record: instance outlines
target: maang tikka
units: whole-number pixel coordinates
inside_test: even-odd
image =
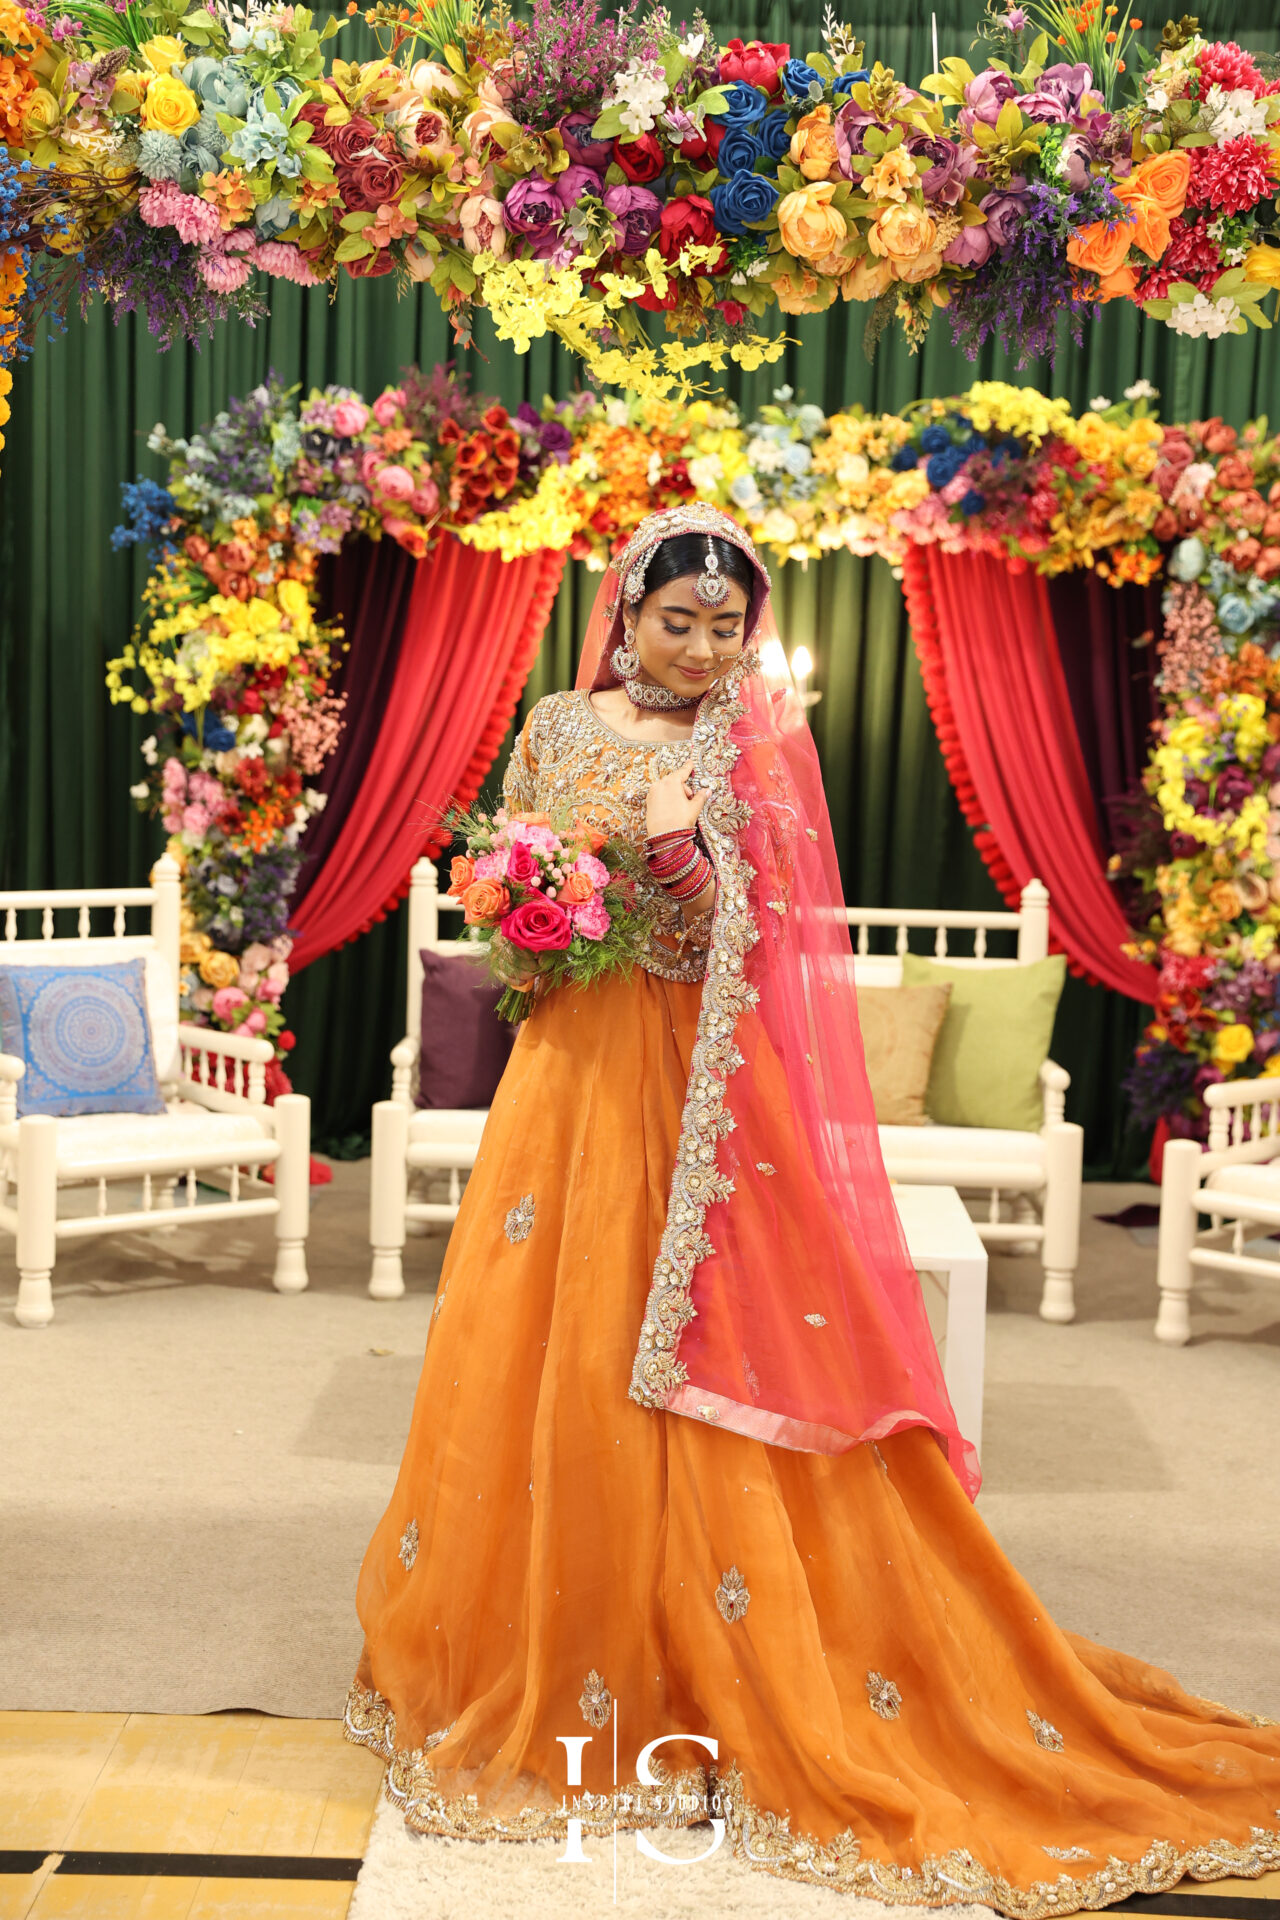
[[[710,536],[707,537],[707,550],[703,570],[696,578],[693,589],[695,595],[704,606],[713,609],[722,605],[730,590],[730,581],[719,572],[719,562]]]

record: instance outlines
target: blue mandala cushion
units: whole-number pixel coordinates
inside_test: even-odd
[[[166,1111],[157,1078],[145,999],[143,958],[116,963],[62,967],[0,963],[0,1050],[23,1059],[26,1071],[17,1088],[18,1117],[36,1114],[60,1117],[110,1112],[156,1114]]]

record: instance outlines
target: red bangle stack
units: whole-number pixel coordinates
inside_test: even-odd
[[[714,877],[711,863],[696,843],[693,830],[680,830],[646,837],[646,860],[650,874],[680,903],[694,899],[710,884]]]

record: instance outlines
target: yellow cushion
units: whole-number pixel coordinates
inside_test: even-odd
[[[946,1013],[952,990],[950,983],[935,985],[858,988],[857,999],[869,1077],[877,1121],[881,1125],[924,1126],[926,1119],[925,1101],[935,1043]]]
[[[991,968],[952,966],[909,953],[903,956],[904,983],[912,985],[952,983],[952,997],[933,1057],[927,1104],[929,1117],[945,1126],[1035,1130],[1043,1124],[1043,1101],[1038,1074],[1048,1056],[1058,1004],[1065,980],[1065,956],[1058,954],[1030,963]]]

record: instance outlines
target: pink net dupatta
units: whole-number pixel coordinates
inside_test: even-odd
[[[756,561],[764,585],[748,619],[749,647],[699,704],[691,747],[700,783],[711,788],[700,826],[718,881],[707,971],[663,1236],[635,1356],[630,1393],[639,1404],[704,1420],[786,1448],[835,1454],[915,1425],[933,1429],[970,1498],[981,1484],[977,1455],[958,1429],[881,1154],[859,1029],[850,938],[816,750],[793,687],[761,667],[761,643],[775,637],[768,608],[767,575]],[[612,685],[608,655],[621,626],[619,579],[610,567],[593,611],[577,685]]]

